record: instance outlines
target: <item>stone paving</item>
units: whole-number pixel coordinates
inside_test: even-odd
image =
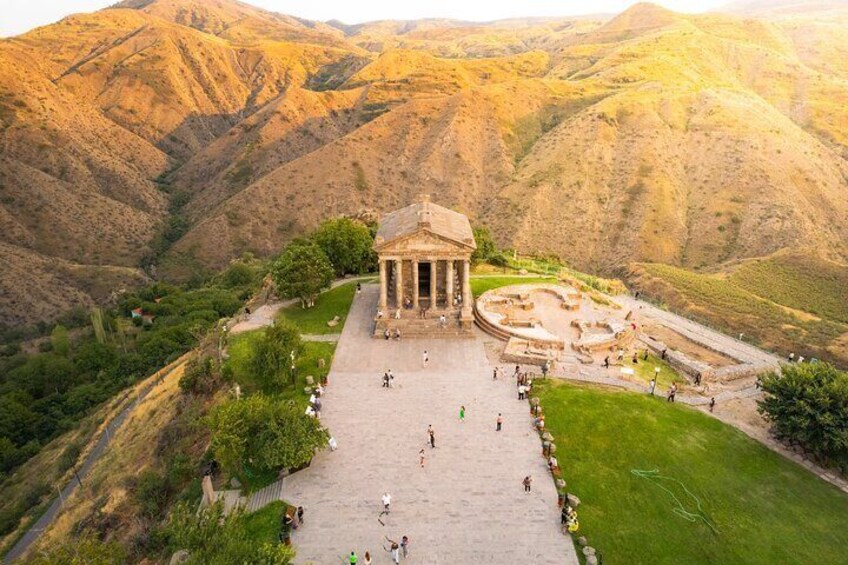
[[[305,523],[293,535],[299,563],[336,564],[353,549],[361,557],[369,549],[375,564],[390,563],[385,536],[397,540],[405,534],[411,539],[408,564],[578,564],[571,540],[560,532],[555,488],[540,453],[538,435],[532,430],[528,404],[518,400],[512,379],[493,381],[484,350],[482,333],[476,339],[384,341],[369,337],[370,317],[376,306],[377,287],[368,284],[353,303],[332,366],[321,418],[338,442],[338,450],[319,452],[310,467],[286,479],[284,498],[305,508]],[[384,491],[392,495],[391,514],[378,521]],[[394,389],[381,388],[381,375],[390,368],[395,376]],[[436,450],[427,447],[427,427],[431,423],[436,431]],[[533,475],[533,493],[525,495],[520,481],[528,474]],[[495,420],[500,411],[505,419],[503,432],[495,432]],[[458,415],[460,404],[467,408],[466,422],[460,424]],[[426,468],[419,467],[418,451],[425,448]],[[431,362],[423,369],[422,352],[427,348]]]

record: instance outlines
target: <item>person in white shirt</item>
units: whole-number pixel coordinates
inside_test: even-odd
[[[384,511],[380,514],[388,514],[390,511],[391,496],[387,491],[381,498],[383,506],[384,506]]]

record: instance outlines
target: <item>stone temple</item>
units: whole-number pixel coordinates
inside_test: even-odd
[[[393,338],[398,331],[402,337],[453,337],[473,334],[473,301],[470,284],[470,259],[476,245],[467,216],[432,203],[425,194],[419,202],[390,213],[382,218],[375,238],[374,247],[379,259],[380,295],[375,320],[374,337],[385,337],[387,329]]]

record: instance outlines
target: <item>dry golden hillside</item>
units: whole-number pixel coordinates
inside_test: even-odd
[[[474,23],[446,20],[384,21],[355,25],[303,21],[230,0],[127,0],[107,10],[75,16],[0,43],[0,222],[15,276],[4,277],[0,321],[33,322],[45,314],[36,297],[15,287],[30,270],[53,300],[50,310],[98,299],[88,279],[81,282],[51,274],[51,260],[85,266],[89,277],[109,266],[132,269],[155,261],[157,276],[184,278],[219,267],[244,250],[272,256],[287,241],[330,215],[388,211],[425,192],[490,227],[500,243],[527,252],[553,253],[581,268],[610,273],[635,260],[703,269],[788,249],[813,249],[844,263],[848,253],[848,4],[815,2],[813,8],[747,2],[723,14],[685,15],[642,3],[613,18],[553,18]],[[170,213],[188,220],[188,232],[163,246],[161,234]]]

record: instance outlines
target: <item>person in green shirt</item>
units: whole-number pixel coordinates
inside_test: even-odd
[[[460,407],[459,416],[460,422],[464,422],[465,414],[465,407],[463,406]]]
[[[351,551],[349,558],[349,564],[353,565],[357,564],[358,560],[358,558],[354,551]]]

